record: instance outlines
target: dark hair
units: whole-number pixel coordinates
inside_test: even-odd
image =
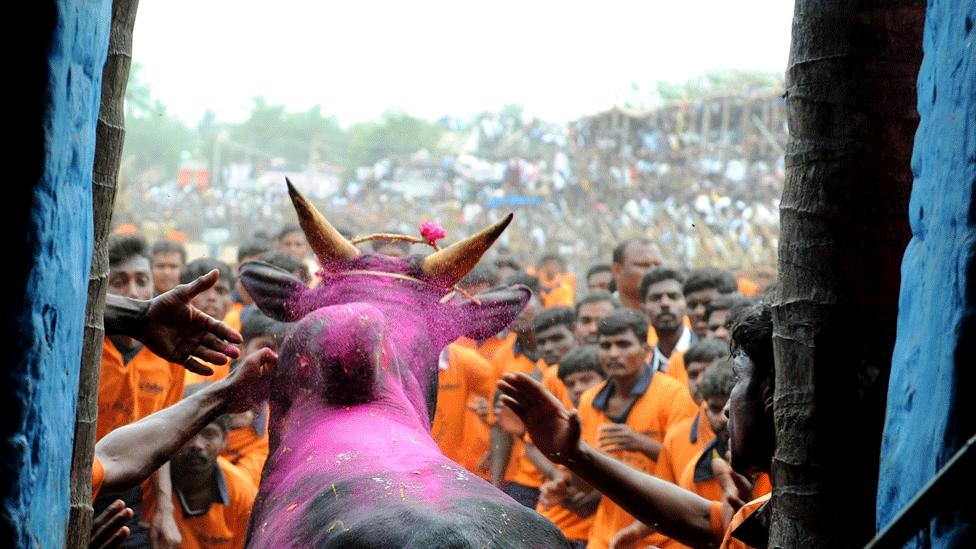
[[[547,253],[542,255],[539,261],[540,265],[548,261],[556,261],[561,266],[563,266],[563,261],[559,254],[555,253]]]
[[[258,337],[273,336],[279,344],[292,325],[288,323],[275,320],[267,316],[256,307],[250,306],[245,308],[241,317],[241,328],[240,332],[245,344],[249,341]]]
[[[199,392],[212,384],[212,381],[202,381],[185,386],[183,394],[184,399],[189,397]],[[210,423],[216,423],[223,431],[225,435],[229,432],[231,424],[231,418],[229,414],[221,414],[213,419]]]
[[[746,355],[752,362],[754,366],[754,380],[758,382],[768,378],[774,385],[775,381],[774,357],[772,340],[773,328],[770,308],[767,304],[761,303],[743,310],[738,314],[731,327],[731,352],[734,357],[738,352]]]
[[[491,287],[496,286],[499,282],[499,277],[497,269],[492,265],[486,262],[478,262],[475,266],[466,276],[459,281],[458,285],[462,287],[466,287],[478,284],[486,284]]]
[[[618,299],[609,292],[604,290],[594,290],[581,299],[576,302],[575,307],[575,314],[578,318],[580,308],[584,305],[600,302],[609,302],[613,307],[613,309],[617,309],[621,306]]]
[[[611,265],[604,263],[600,263],[592,266],[588,269],[584,279],[588,281],[591,276],[603,272],[611,272],[612,274],[612,269]]]
[[[512,269],[516,271],[522,271],[521,265],[513,259],[506,257],[494,259],[494,264],[497,269],[508,268]]]
[[[141,234],[110,234],[107,243],[109,263],[110,267],[122,264],[134,257],[142,257],[150,261],[148,253],[148,245],[146,240]]]
[[[735,383],[732,365],[729,360],[721,360],[716,364],[706,369],[702,376],[698,389],[703,399],[707,399],[715,397],[728,398]]]
[[[685,295],[695,292],[708,289],[715,289],[720,294],[728,294],[737,291],[738,284],[736,278],[731,272],[715,267],[706,267],[691,271],[685,280],[683,287],[683,292]]]
[[[295,232],[299,232],[305,235],[299,225],[292,224],[285,224],[282,228],[278,233],[276,239],[278,241],[282,240],[286,236],[291,233]]]
[[[679,284],[683,284],[685,279],[685,275],[680,269],[666,266],[659,266],[652,268],[645,273],[641,279],[639,287],[642,301],[646,300],[647,294],[650,286],[659,282],[667,280],[676,280]]]
[[[704,317],[706,321],[715,311],[726,310],[730,311],[734,308],[746,305],[750,305],[754,302],[749,298],[737,293],[722,295],[711,301],[706,307]]]
[[[180,255],[181,259],[181,264],[186,264],[187,258],[187,253],[185,248],[181,243],[167,239],[157,240],[153,245],[151,252],[152,256],[161,253],[176,253]]]
[[[540,280],[535,276],[521,271],[512,274],[505,279],[504,284],[506,286],[510,286],[518,284],[528,287],[534,294],[538,294],[540,291]]]
[[[623,264],[624,256],[627,249],[631,244],[649,245],[653,243],[650,240],[644,237],[631,237],[633,238],[628,238],[622,241],[615,246],[612,252],[612,262],[619,265]]]
[[[726,358],[729,354],[729,345],[724,341],[716,339],[704,339],[692,345],[684,355],[684,362],[686,365],[694,362],[710,362],[718,358]]]
[[[291,253],[279,250],[271,250],[258,255],[258,260],[263,261],[295,275],[305,283],[308,284],[311,279],[308,269],[304,262],[299,258]]]
[[[631,309],[621,308],[611,312],[600,320],[597,327],[599,335],[616,335],[629,330],[634,333],[640,343],[646,342],[649,323],[646,316]]]
[[[211,258],[199,258],[183,266],[180,272],[180,283],[185,284],[191,282],[197,278],[206,274],[215,269],[219,271],[220,279],[227,283],[228,288],[233,288],[235,282],[235,278],[229,265],[219,260]]]
[[[572,333],[575,320],[575,313],[572,308],[559,306],[546,309],[538,313],[534,320],[534,331],[537,333],[559,325],[563,325]]]
[[[607,377],[601,366],[597,350],[591,346],[583,346],[575,348],[562,357],[557,367],[557,374],[560,380],[564,380],[569,375],[582,372],[591,371],[598,373],[603,378]]]
[[[237,260],[240,264],[245,258],[254,258],[272,249],[271,243],[263,239],[252,238],[247,240],[239,246],[237,254]]]

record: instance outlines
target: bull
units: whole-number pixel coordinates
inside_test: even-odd
[[[437,399],[438,355],[443,347],[460,336],[483,339],[505,328],[530,299],[528,288],[516,287],[485,293],[468,300],[448,299],[452,288],[477,262],[512,220],[512,215],[477,234],[424,257],[395,258],[363,253],[343,237],[289,181],[288,190],[303,230],[322,267],[320,284],[312,290],[286,271],[258,261],[243,264],[240,279],[260,309],[275,319],[296,323],[281,346],[279,364],[271,382],[269,434],[270,451],[248,529],[248,547],[393,548],[553,548],[570,547],[559,531],[548,521],[444,456],[429,433]]]

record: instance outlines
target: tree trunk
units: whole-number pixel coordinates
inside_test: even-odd
[[[902,254],[910,236],[907,212],[912,179],[910,160],[917,121],[915,84],[921,58],[921,42],[925,1],[897,0],[893,2],[796,0],[786,88],[790,139],[786,155],[786,179],[781,205],[781,233],[779,251],[780,286],[773,307],[776,386],[774,407],[777,445],[772,467],[774,494],[770,547],[861,547],[874,533],[876,487],[887,381],[895,335]]]
[[[87,548],[92,519],[91,494],[91,465],[93,458],[97,416],[98,381],[104,333],[103,314],[107,276],[109,271],[106,240],[109,233],[124,139],[124,97],[132,56],[132,36],[138,4],[138,0],[113,0],[108,56],[103,70],[100,109],[96,131],[96,146],[92,177],[94,228],[94,245],[86,311],[83,352],[80,370],[74,444],[71,471],[71,504],[66,548]]]

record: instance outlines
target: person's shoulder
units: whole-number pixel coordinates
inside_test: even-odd
[[[607,381],[606,380],[587,390],[581,395],[578,409],[581,414],[593,413],[595,410],[592,403],[596,396],[606,385]]]
[[[683,392],[681,391],[687,392],[687,386],[670,375],[664,374],[661,372],[656,372],[653,377],[648,392],[654,391],[658,393],[672,395]]]
[[[672,444],[676,437],[687,435],[691,428],[692,423],[698,420],[697,414],[694,416],[684,418],[675,423],[674,426],[669,429],[665,435],[663,444],[666,446]]]

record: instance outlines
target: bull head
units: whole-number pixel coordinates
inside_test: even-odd
[[[428,426],[436,404],[437,356],[444,346],[461,336],[483,339],[507,327],[531,296],[528,288],[516,287],[480,294],[477,300],[444,299],[455,284],[469,272],[511,221],[512,214],[478,233],[425,257],[393,258],[360,251],[343,237],[289,181],[289,193],[308,241],[322,267],[320,284],[311,290],[290,273],[260,261],[244,263],[239,278],[260,309],[274,319],[297,323],[281,347],[280,362],[273,384],[272,416],[282,417],[297,395],[306,395],[324,405],[345,406],[387,398],[401,406],[407,402]]]

